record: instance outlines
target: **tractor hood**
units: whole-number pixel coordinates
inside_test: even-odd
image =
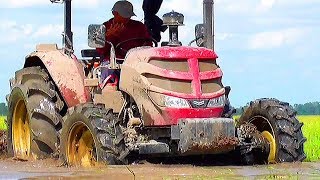
[[[217,55],[212,50],[204,48],[186,47],[181,46],[179,47],[160,47],[156,48],[144,47],[136,48],[129,51],[123,64],[122,64],[119,88],[127,94],[131,96],[137,104],[142,115],[145,126],[154,126],[174,125],[178,123],[180,118],[207,118],[220,117],[223,111],[224,95],[225,91],[221,82],[222,72],[216,62]]]
[[[210,59],[214,60],[218,58],[218,57],[214,51],[210,49],[186,46],[181,46],[179,47],[163,47],[151,48],[145,47],[137,48],[133,49],[128,53],[126,62],[127,61],[131,61],[133,59],[129,57],[133,55],[136,57],[139,57],[139,61],[144,60],[147,62],[151,59],[153,58],[160,59],[169,59],[173,60],[186,59],[198,58],[199,59]]]
[[[126,73],[130,71],[130,75],[137,74],[140,76],[135,78],[143,81],[140,86],[148,90],[163,94],[189,99],[201,99],[212,98],[224,94],[224,89],[221,81],[222,75],[222,71],[216,63],[217,56],[212,50],[204,48],[188,47],[181,46],[179,47],[162,47],[154,48],[142,47],[133,49],[128,53],[122,69],[122,73]],[[123,84],[120,83],[120,89]],[[124,74],[121,77],[127,76]]]

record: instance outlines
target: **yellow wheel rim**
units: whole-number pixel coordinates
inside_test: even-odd
[[[263,131],[262,134],[262,136],[266,138],[269,143],[269,147],[270,149],[268,159],[268,163],[275,163],[276,149],[276,144],[275,139],[271,133],[267,131]]]
[[[14,110],[12,122],[12,138],[13,146],[14,156],[23,159],[27,159],[30,155],[30,146],[31,142],[30,127],[30,121],[28,116],[27,109],[25,103],[21,98],[17,103]]]
[[[80,122],[78,123],[77,123],[72,127],[68,137],[67,146],[67,154],[66,152],[67,159],[69,164],[77,166],[88,167],[94,166],[96,163],[96,158],[94,155],[95,145],[94,140],[92,134],[88,128],[84,123]]]

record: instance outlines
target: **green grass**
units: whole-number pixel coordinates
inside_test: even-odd
[[[306,162],[307,161],[319,161],[320,159],[320,116],[298,116],[298,118],[300,121],[304,123],[304,125],[302,128],[304,136],[307,138],[307,142],[305,144],[304,149],[307,156]]]
[[[6,117],[4,116],[0,116],[0,130],[6,130],[7,128],[6,121],[5,123]]]

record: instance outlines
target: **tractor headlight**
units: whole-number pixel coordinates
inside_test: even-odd
[[[184,99],[171,96],[165,95],[158,93],[150,91],[149,94],[150,97],[153,102],[162,107],[179,108],[189,108],[190,106],[187,100]]]
[[[226,100],[225,95],[221,96],[216,98],[210,99],[207,106],[208,108],[219,107],[223,107],[225,106],[225,102]]]

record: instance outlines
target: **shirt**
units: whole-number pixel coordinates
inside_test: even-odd
[[[107,32],[106,35],[106,41],[110,42],[116,47],[117,44],[123,41],[134,38],[148,38],[152,39],[145,25],[141,22],[133,20],[130,19],[121,29],[114,34],[107,36]],[[121,46],[124,50],[128,50],[132,48],[143,46],[147,46],[145,45],[151,46],[153,41],[149,40],[144,40],[140,39],[142,40],[133,40],[122,44]],[[110,49],[111,47],[107,42],[104,48],[97,48],[98,53],[103,56],[107,58],[108,58],[110,54]],[[116,51],[116,57],[119,58],[124,58],[126,54],[127,53],[119,48],[117,48]],[[103,24],[105,25],[107,31],[108,33],[108,29],[112,26],[114,22],[113,18]]]

